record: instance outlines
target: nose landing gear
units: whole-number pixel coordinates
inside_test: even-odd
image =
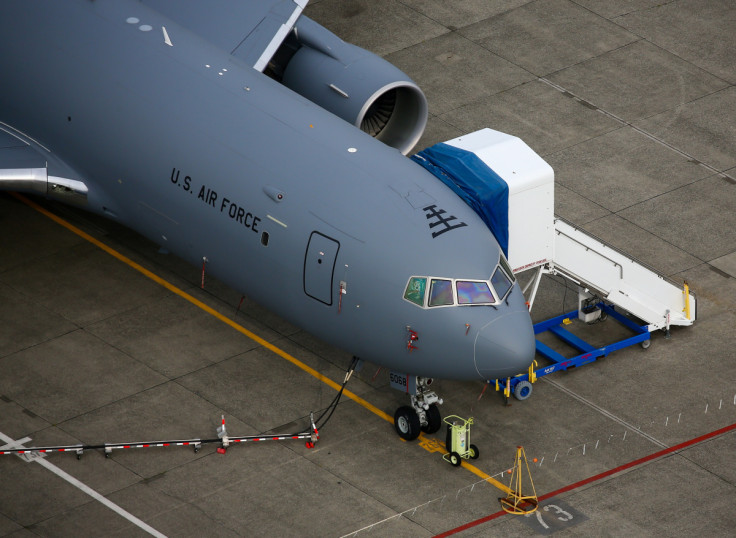
[[[444,401],[429,387],[432,383],[432,379],[412,376],[403,376],[405,380],[402,388],[408,392],[413,392],[406,389],[412,387],[414,393],[410,395],[410,406],[399,407],[394,414],[394,425],[399,436],[408,441],[416,439],[422,431],[429,434],[435,433],[440,429],[442,421],[438,406]],[[396,376],[401,374],[392,373],[392,379]]]

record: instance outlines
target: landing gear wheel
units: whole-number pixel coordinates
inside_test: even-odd
[[[478,459],[479,455],[479,450],[477,446],[473,444],[470,444],[468,454],[471,459]]]
[[[532,392],[532,384],[528,381],[521,381],[515,386],[514,391],[514,395],[516,399],[521,401],[525,400],[529,398]]]
[[[412,407],[406,406],[402,406],[396,410],[394,417],[394,423],[396,431],[400,437],[408,441],[416,440],[420,433],[420,423],[419,418],[416,412]]]
[[[439,409],[437,405],[433,404],[429,408],[426,412],[427,424],[426,426],[422,426],[422,431],[428,434],[433,434],[437,432],[441,427],[442,422],[441,415]]]
[[[459,454],[455,452],[451,452],[449,455],[449,460],[452,465],[456,467],[460,466],[461,464],[461,458]]]

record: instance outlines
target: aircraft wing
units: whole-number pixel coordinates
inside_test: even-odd
[[[205,2],[190,0],[141,0],[144,4],[224,50],[236,56],[259,71],[263,71],[271,58],[293,27],[309,0],[212,0]]]
[[[46,165],[42,155],[29,145],[0,127],[0,170],[45,167]]]
[[[41,144],[24,136],[6,125],[0,123],[0,190],[12,190],[36,193],[58,199],[65,202],[83,206],[85,204],[88,190],[83,178]]]

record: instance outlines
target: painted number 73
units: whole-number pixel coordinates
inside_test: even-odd
[[[552,511],[559,521],[566,522],[572,520],[573,516],[568,512],[556,505],[551,504],[549,505],[545,505],[542,509],[546,512]],[[550,528],[545,522],[540,511],[535,511],[536,518],[542,526],[546,529]],[[527,514],[526,517],[528,517],[532,514]]]

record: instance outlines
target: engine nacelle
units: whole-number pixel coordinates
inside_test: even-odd
[[[407,75],[383,59],[363,49],[345,42],[313,21],[302,16],[295,28],[291,46],[297,49],[282,68],[281,80],[283,84],[316,104],[340,117],[386,144],[406,154],[416,145],[424,131],[427,121],[427,101],[422,91]]]

